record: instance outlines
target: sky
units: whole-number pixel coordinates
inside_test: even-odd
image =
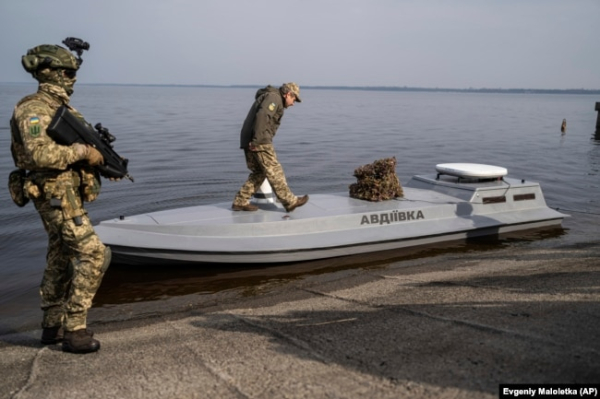
[[[465,88],[600,89],[600,0],[95,0],[0,0],[0,82],[28,82],[32,79],[21,67],[21,57],[28,49],[40,44],[59,44],[68,36],[78,37],[90,43],[90,50],[83,55],[84,62],[78,74],[78,83],[217,85],[276,85],[291,81],[307,86],[387,86],[435,88]]]

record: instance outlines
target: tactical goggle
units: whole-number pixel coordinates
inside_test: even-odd
[[[63,69],[63,72],[64,76],[70,79],[74,79],[76,76],[77,71],[73,69]]]

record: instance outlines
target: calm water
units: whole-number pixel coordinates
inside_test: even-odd
[[[436,93],[315,90],[303,90],[303,101],[287,111],[275,141],[276,148],[292,190],[298,195],[346,190],[354,182],[353,171],[356,167],[384,157],[395,156],[398,161],[397,174],[403,184],[414,174],[433,173],[436,163],[459,162],[483,163],[507,167],[510,176],[541,182],[549,206],[573,215],[564,222],[564,232],[542,240],[534,240],[526,245],[558,245],[598,239],[600,217],[600,134],[595,133],[596,117],[595,96],[573,95]],[[136,181],[104,182],[102,196],[87,208],[94,222],[125,215],[231,200],[247,176],[242,152],[238,148],[240,126],[254,97],[255,89],[227,88],[118,86],[84,86],[77,86],[71,103],[92,123],[102,122],[117,138],[115,149],[130,160],[130,172]],[[37,290],[45,262],[46,237],[38,216],[31,204],[22,209],[13,205],[6,188],[0,191],[0,318],[27,311],[39,317]],[[164,270],[110,270],[96,302],[97,306],[183,294],[213,292],[230,286],[221,287],[213,271],[171,269],[167,274],[178,282],[166,290],[153,283],[164,278]],[[36,85],[0,85],[0,174],[4,180],[13,168],[10,152],[9,118],[15,103],[23,96],[36,90]],[[567,119],[567,134],[560,134],[562,118]],[[238,266],[230,271],[232,276],[246,268]],[[501,245],[524,245],[518,242]]]

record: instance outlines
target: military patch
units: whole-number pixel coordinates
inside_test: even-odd
[[[276,107],[276,104],[275,103],[271,103],[268,107],[268,108],[270,111],[274,111]]]
[[[41,127],[38,125],[33,125],[31,126],[30,127],[30,135],[34,137],[38,137],[39,136],[41,131]]]
[[[30,135],[34,137],[38,137],[41,134],[40,119],[36,116],[29,118],[29,129]]]

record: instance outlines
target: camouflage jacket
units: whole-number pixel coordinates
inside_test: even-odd
[[[11,151],[15,166],[34,173],[32,177],[27,179],[24,189],[28,198],[37,198],[43,194],[48,198],[61,198],[69,201],[61,206],[67,218],[79,216],[85,213],[81,204],[82,199],[87,202],[95,200],[99,194],[101,185],[98,172],[92,167],[85,163],[74,164],[82,159],[80,154],[71,146],[60,145],[47,135],[46,131],[57,109],[63,104],[68,105],[69,98],[63,88],[43,82],[36,93],[25,97],[17,104],[10,122],[11,130]],[[77,116],[84,119],[74,108],[68,107]],[[67,193],[79,193],[72,195]]]
[[[278,88],[268,86],[258,90],[255,97],[255,101],[249,111],[242,128],[240,138],[240,148],[247,149],[250,141],[257,145],[266,144],[271,144],[274,137],[281,122],[281,119],[284,113],[283,98]]]
[[[37,93],[25,97],[17,104],[10,122],[11,130],[11,152],[16,167],[30,171],[49,171],[53,170],[57,172],[66,170],[72,164],[80,160],[76,150],[70,146],[59,145],[47,135],[46,130],[58,108],[64,104],[68,104],[69,98],[65,91],[60,87],[45,83],[40,83]],[[75,110],[70,109],[79,115]]]

